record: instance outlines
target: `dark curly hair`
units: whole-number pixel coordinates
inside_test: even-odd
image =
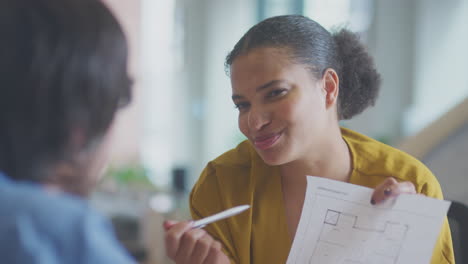
[[[327,68],[335,69],[340,79],[340,89],[338,101],[338,119],[349,119],[365,110],[369,105],[374,105],[380,88],[381,78],[375,67],[372,57],[368,54],[365,47],[360,43],[359,38],[356,34],[344,29],[332,34],[316,22],[306,17],[298,15],[286,15],[268,18],[254,26],[240,39],[226,58],[225,66],[228,72],[234,60],[239,56],[255,49],[264,47],[285,48],[289,50],[293,61],[307,65],[311,70],[317,79],[321,79]]]

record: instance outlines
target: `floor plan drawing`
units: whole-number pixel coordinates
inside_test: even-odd
[[[310,264],[313,260],[319,263],[373,263],[392,264],[396,263],[406,234],[409,226],[389,221],[371,224],[360,221],[358,216],[328,209],[326,213],[320,233],[318,242],[311,257]]]
[[[307,189],[304,204],[296,233],[288,259],[286,264],[300,264],[304,263],[315,264],[398,264],[430,263],[431,254],[451,202],[416,195],[401,195],[377,205],[369,204],[373,189],[346,183],[334,181],[318,177],[307,176]]]

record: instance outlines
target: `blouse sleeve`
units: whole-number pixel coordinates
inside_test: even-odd
[[[191,215],[194,220],[200,219],[219,212],[225,209],[222,202],[222,198],[220,194],[220,187],[216,177],[216,172],[212,165],[209,163],[202,173],[198,181],[193,188],[189,199]],[[224,253],[228,256],[232,263],[238,263],[235,249],[230,227],[226,221],[221,220],[210,224],[204,228],[211,236],[222,244]]]

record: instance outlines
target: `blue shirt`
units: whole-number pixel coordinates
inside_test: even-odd
[[[84,263],[89,264],[103,264],[110,263],[114,264],[135,263],[116,239],[110,222],[91,209],[86,201],[80,198],[62,193],[49,193],[40,184],[14,181],[0,173],[0,262],[11,264],[17,263],[66,264]]]

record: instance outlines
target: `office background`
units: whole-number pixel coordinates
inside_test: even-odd
[[[188,192],[207,162],[233,147],[244,139],[237,127],[237,112],[231,100],[230,82],[224,68],[224,58],[241,36],[252,26],[263,18],[284,14],[305,14],[330,29],[343,26],[359,33],[373,56],[383,79],[382,90],[375,106],[343,125],[394,146],[399,146],[461,103],[465,105],[468,92],[468,1],[460,0],[437,1],[433,0],[233,0],[105,0],[121,21],[129,40],[131,56],[129,70],[135,79],[135,95],[131,106],[120,113],[117,119],[117,132],[113,152],[112,165],[92,201],[109,216],[122,216],[144,222],[144,218],[155,212],[160,214],[152,216],[160,220],[166,217],[187,217],[186,197]],[[444,191],[449,193],[453,188],[453,197],[468,203],[468,194],[458,185],[466,183],[466,170],[459,167],[467,157],[468,142],[466,134],[454,142],[445,144],[443,150],[451,153],[445,159],[459,165],[439,165]],[[464,107],[455,119],[468,117],[468,107]],[[426,158],[426,162],[438,163],[436,153]],[[160,234],[156,227],[152,227],[153,232]]]

